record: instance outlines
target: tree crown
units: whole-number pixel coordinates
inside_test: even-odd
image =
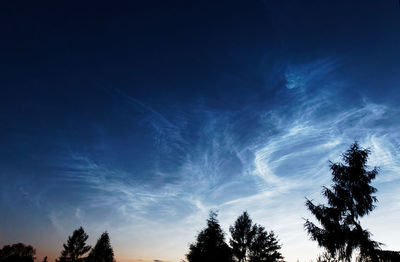
[[[316,240],[320,246],[324,247],[329,253],[333,257],[349,261],[355,249],[359,249],[362,256],[376,257],[376,250],[380,244],[370,239],[370,233],[362,228],[358,219],[368,214],[375,208],[374,203],[378,201],[373,194],[378,190],[369,184],[376,176],[378,172],[376,168],[368,171],[367,161],[370,151],[367,149],[362,149],[356,141],[342,156],[343,163],[330,163],[330,169],[332,173],[332,189],[324,187],[323,194],[327,199],[328,205],[316,205],[311,201],[307,199],[306,206],[320,223],[322,228],[307,220],[304,225],[312,240]]]

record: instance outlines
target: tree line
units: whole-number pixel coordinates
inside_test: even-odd
[[[230,228],[231,237],[230,242],[231,248],[225,241],[225,235],[219,224],[216,211],[210,211],[210,215],[207,221],[207,227],[198,234],[196,243],[190,245],[189,252],[186,256],[189,262],[222,262],[227,261],[252,262],[277,261],[283,257],[279,251],[280,247],[273,231],[268,232],[261,225],[253,224],[247,212],[243,212]],[[85,243],[89,237],[81,226],[79,229],[74,230],[72,235],[68,237],[67,243],[63,244],[63,249],[60,255],[55,261],[58,262],[114,262],[114,254],[108,233],[104,232],[99,238],[96,244],[93,248]],[[32,246],[19,243],[12,245],[7,245],[0,249],[0,262],[34,262],[36,251]],[[47,257],[44,257],[43,262],[47,262]]]
[[[230,226],[229,230],[232,235],[229,242],[230,246],[225,242],[225,235],[218,222],[216,211],[211,211],[207,223],[207,227],[200,231],[196,238],[196,242],[189,245],[189,253],[185,256],[189,262],[231,262],[235,261],[242,262],[274,262],[279,261],[284,258],[279,251],[281,247],[273,231],[268,232],[262,225],[254,224],[246,211],[238,217],[233,226]]]
[[[307,219],[305,220],[304,227],[311,240],[316,241],[325,252],[317,258],[316,262],[350,262],[355,254],[357,262],[400,262],[400,252],[381,249],[382,243],[372,240],[370,232],[361,226],[360,219],[373,211],[377,202],[376,193],[377,189],[370,185],[378,173],[378,168],[368,169],[367,162],[371,150],[361,148],[356,141],[342,156],[342,163],[330,163],[330,168],[332,175],[332,188],[323,187],[323,195],[326,199],[327,204],[315,204],[312,200],[306,199],[306,207],[320,224],[316,224]],[[198,233],[195,243],[190,244],[186,258],[188,262],[274,262],[283,261],[283,257],[280,252],[281,246],[274,232],[265,230],[263,226],[254,223],[246,211],[241,214],[229,229],[231,236],[228,244],[225,240],[225,235],[217,219],[217,212],[211,211],[205,228]],[[81,226],[70,236],[56,262],[114,262],[114,254],[108,233],[104,232],[97,241],[96,245],[92,248],[86,244],[88,236]],[[35,250],[32,246],[20,243],[12,245],[7,245],[0,249],[0,262],[33,262],[35,258]],[[42,261],[47,262],[47,256]]]
[[[107,232],[102,233],[93,248],[85,243],[89,237],[81,226],[79,229],[74,230],[72,236],[68,237],[67,243],[63,244],[63,249],[60,255],[56,260],[56,262],[115,262],[114,255],[109,236]],[[0,262],[34,262],[36,253],[35,249],[31,246],[18,243],[19,244],[7,245],[0,249]],[[47,262],[47,256],[41,261]]]

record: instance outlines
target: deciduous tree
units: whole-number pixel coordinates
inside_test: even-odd
[[[87,235],[82,227],[80,227],[80,228],[74,231],[72,235],[68,237],[68,239],[67,244],[63,244],[63,246],[64,250],[61,252],[61,256],[55,261],[57,262],[77,262],[84,261],[84,255],[92,248],[86,244],[87,238],[88,240],[88,235]]]
[[[35,258],[36,251],[35,250],[32,246],[23,244],[24,243],[16,243],[18,244],[8,245],[4,246],[0,251],[0,261],[3,262],[33,262]]]
[[[273,231],[267,232],[264,227],[256,224],[253,225],[252,221],[247,212],[243,212],[243,214],[238,217],[233,226],[230,227],[231,238],[230,241],[235,259],[239,262],[273,262],[278,261],[283,258],[279,250],[281,248]]]
[[[283,257],[279,250],[281,249],[281,245],[279,245],[278,241],[273,231],[267,232],[264,227],[257,224],[253,226],[254,235],[249,248],[249,262],[275,262],[280,261]]]
[[[233,255],[234,255],[238,262],[242,262],[246,261],[247,254],[249,249],[255,233],[253,228],[252,221],[249,216],[246,210],[243,214],[238,217],[233,226],[229,228],[231,235],[230,244],[232,248]]]

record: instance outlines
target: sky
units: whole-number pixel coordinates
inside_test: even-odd
[[[68,236],[81,225],[89,235],[88,243],[93,245],[103,231],[109,232],[117,261],[181,261],[199,231],[204,228],[210,209],[219,210],[219,220],[229,240],[228,228],[243,211],[247,210],[253,221],[275,232],[282,245],[282,253],[287,261],[309,261],[322,252],[303,230],[304,218],[313,218],[305,206],[305,197],[322,204],[321,187],[331,185],[329,161],[338,162],[342,153],[355,141],[371,151],[368,166],[379,166],[379,173],[372,185],[377,188],[378,207],[360,222],[373,234],[373,239],[385,244],[384,249],[399,250],[400,188],[400,8],[397,0],[340,1],[336,0],[232,1],[70,1],[62,2],[12,1],[1,3],[0,14],[0,246],[18,242],[34,245],[39,259],[46,255],[53,259],[59,255]]]

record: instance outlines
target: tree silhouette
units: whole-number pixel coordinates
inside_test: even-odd
[[[42,262],[47,262],[47,256],[44,257]]]
[[[278,243],[278,241],[273,231],[267,232],[263,226],[257,225],[253,225],[254,236],[249,248],[249,262],[275,262],[283,259],[282,254],[278,251],[282,248]]]
[[[233,261],[232,258],[232,253],[230,248],[225,242],[224,232],[221,228],[217,219],[217,213],[212,211],[211,211],[208,219],[207,220],[207,227],[198,234],[196,243],[190,245],[189,252],[186,257],[189,262],[229,262]]]
[[[231,235],[230,244],[232,248],[232,252],[238,262],[242,262],[246,261],[247,254],[250,247],[251,242],[253,239],[255,233],[252,225],[252,221],[249,216],[246,210],[243,214],[238,217],[233,226],[229,228]]]
[[[330,255],[331,254],[327,252],[323,252],[325,253],[320,254],[317,258],[316,262],[337,262],[339,261],[335,259],[335,258]]]
[[[372,194],[378,191],[369,184],[374,179],[378,172],[376,168],[368,171],[366,165],[370,151],[367,149],[361,149],[356,141],[342,156],[343,163],[330,163],[330,168],[332,172],[333,189],[323,188],[323,194],[327,199],[328,205],[316,205],[311,201],[307,199],[306,206],[320,223],[322,227],[317,226],[308,220],[304,223],[305,228],[312,240],[316,240],[319,246],[324,247],[329,253],[333,257],[346,261],[350,261],[352,256],[353,251],[358,250],[361,258],[367,258],[373,261],[378,261],[377,250],[380,244],[370,239],[370,233],[361,227],[359,219],[370,212],[375,208],[374,203],[378,200]]]
[[[255,224],[253,225],[251,220],[247,212],[243,212],[243,214],[238,217],[234,225],[230,227],[231,238],[230,242],[234,256],[238,262],[243,262],[247,261],[252,262],[273,262],[283,258],[279,250],[281,247],[278,242],[273,231],[269,233],[262,226]]]
[[[82,227],[80,227],[80,228],[74,231],[72,236],[68,237],[68,239],[67,244],[63,244],[64,249],[61,253],[61,256],[55,261],[58,262],[77,262],[84,261],[84,260],[83,256],[92,248],[90,246],[86,245],[86,240],[88,239],[88,235],[87,235]]]
[[[400,253],[399,251],[383,250],[378,250],[377,253],[378,253],[379,261],[382,262],[387,262],[400,261]],[[365,259],[359,258],[358,257],[357,262],[361,262],[365,261]]]
[[[113,262],[114,260],[114,253],[110,243],[110,239],[108,233],[104,232],[97,241],[96,245],[94,247],[89,254],[88,258],[87,259],[88,262]]]
[[[8,245],[4,246],[0,251],[0,261],[3,262],[33,262],[35,258],[36,251],[35,250],[32,246],[23,244],[24,243],[16,243],[18,244]]]

